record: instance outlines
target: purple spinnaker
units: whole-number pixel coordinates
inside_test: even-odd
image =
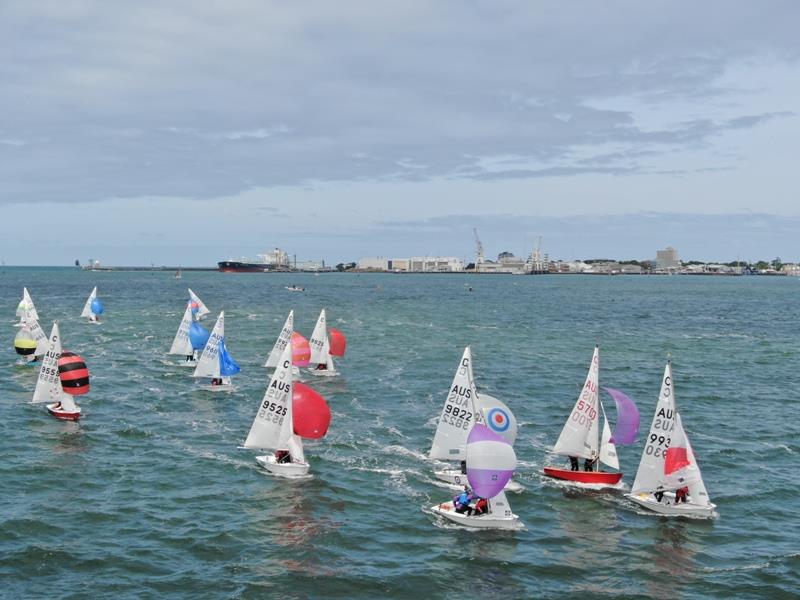
[[[635,442],[640,423],[640,415],[638,409],[635,404],[624,392],[612,388],[604,387],[603,389],[613,398],[616,404],[617,414],[615,429],[610,441],[615,444],[622,445],[629,445]]]

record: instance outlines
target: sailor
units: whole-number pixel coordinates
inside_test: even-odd
[[[222,379],[220,378],[212,378],[211,383],[212,386],[217,386],[222,385]]]
[[[577,456],[569,456],[570,463],[572,472],[573,471],[578,471],[579,469],[579,460]]]
[[[474,508],[474,515],[480,515],[488,513],[488,500],[484,498],[478,498]]]
[[[654,493],[654,496],[657,502],[661,503],[664,493],[664,491],[663,490],[659,490]]]
[[[594,470],[594,466],[597,460],[597,458],[586,458],[584,462],[584,471],[592,471]]]
[[[466,475],[467,471],[467,469],[466,460],[462,460],[460,463],[461,473],[462,474]]]
[[[468,517],[473,515],[474,509],[470,506],[470,502],[474,497],[469,487],[465,486],[463,492],[453,498],[453,503],[455,508],[455,512],[462,514],[466,513]]]
[[[288,463],[291,461],[291,457],[289,451],[284,449],[276,450],[275,455],[276,463],[281,464]]]
[[[675,505],[681,502],[686,503],[688,502],[687,496],[689,491],[688,486],[684,486],[676,490],[675,495]]]

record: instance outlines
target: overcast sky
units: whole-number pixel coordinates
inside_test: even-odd
[[[428,1],[378,2],[158,1],[4,0],[0,5],[0,258],[8,264],[64,264],[93,257],[110,264],[210,265],[225,258],[251,256],[278,245],[296,256],[337,262],[366,256],[451,255],[473,260],[475,226],[490,257],[504,250],[526,255],[539,237],[552,258],[653,258],[657,249],[673,244],[684,259],[722,260],[770,258],[799,261],[800,35],[800,2],[711,2]]]

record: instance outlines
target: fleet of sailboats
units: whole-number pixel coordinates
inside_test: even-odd
[[[429,460],[460,463],[458,467],[435,470],[436,479],[465,489],[455,499],[429,507],[432,514],[457,525],[477,529],[517,529],[523,527],[518,515],[513,513],[506,492],[524,489],[512,479],[517,463],[513,447],[517,434],[517,423],[512,410],[497,398],[476,391],[470,346],[465,347],[440,415],[428,456]],[[327,312],[322,308],[309,341],[294,330],[294,311],[290,311],[265,363],[274,369],[243,447],[269,451],[254,458],[270,474],[286,477],[306,477],[311,469],[304,451],[303,438],[322,438],[327,431],[331,416],[327,403],[318,393],[296,380],[297,366],[311,365],[312,374],[338,375],[332,356],[343,356],[346,341],[342,333],[327,326]],[[715,518],[717,506],[711,502],[675,400],[671,361],[667,361],[655,413],[645,443],[635,480],[625,497],[636,507],[667,517]],[[633,401],[619,389],[603,388],[615,402],[617,415],[613,434],[600,397],[599,350],[596,346],[584,385],[553,449],[553,453],[570,459],[570,468],[546,466],[543,474],[573,485],[618,486],[622,477],[615,447],[635,442],[640,415]],[[74,398],[89,391],[89,371],[81,357],[63,350],[58,322],[54,322],[49,338],[38,323],[39,316],[26,287],[16,312],[15,349],[25,362],[42,360],[31,404],[45,403],[49,414],[61,420],[78,420],[82,413]],[[190,296],[168,354],[186,357],[178,364],[194,367],[193,377],[211,379],[211,390],[233,390],[231,377],[241,371],[225,344],[225,313],[221,311],[210,334],[196,321],[211,312],[190,288]],[[80,315],[94,323],[104,311],[95,286]],[[614,471],[600,470],[601,462]]]

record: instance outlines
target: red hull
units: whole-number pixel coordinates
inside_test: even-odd
[[[76,421],[80,418],[81,412],[65,412],[52,410],[48,407],[47,409],[49,414],[59,419],[72,421]]]
[[[562,480],[591,484],[604,484],[613,485],[618,483],[623,478],[623,473],[602,472],[590,471],[573,471],[568,469],[564,469],[545,467],[544,472],[547,476]]]

